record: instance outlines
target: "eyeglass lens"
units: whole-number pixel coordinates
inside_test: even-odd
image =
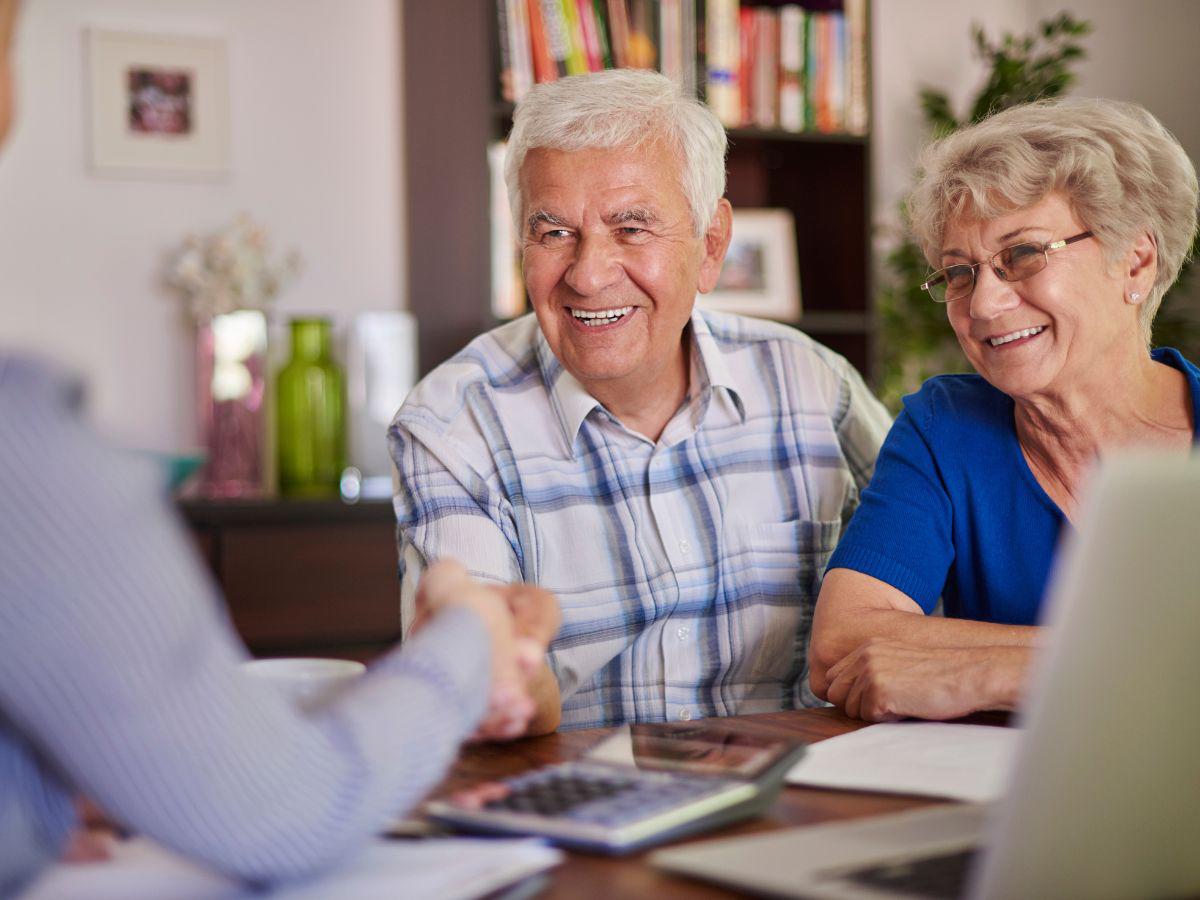
[[[1047,266],[1047,257],[1043,246],[1036,243],[1021,243],[1002,249],[988,261],[998,277],[1009,282],[1019,281],[1032,276]],[[929,290],[935,301],[945,302],[967,296],[974,288],[977,266],[965,265],[948,266],[929,281]]]

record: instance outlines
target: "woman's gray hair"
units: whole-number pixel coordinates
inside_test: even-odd
[[[1151,113],[1139,105],[1117,101],[1074,99],[1038,102],[1010,108],[934,142],[921,154],[919,182],[908,200],[909,219],[924,254],[935,268],[939,267],[944,232],[951,221],[962,218],[986,221],[1035,204],[1052,191],[1063,191],[1080,222],[1096,236],[1111,262],[1121,260],[1139,234],[1149,232],[1157,244],[1158,262],[1155,282],[1139,311],[1143,337],[1149,342],[1151,325],[1166,290],[1173,284],[1190,250],[1197,223],[1198,186],[1195,168],[1180,144]]]
[[[571,152],[584,150],[636,147],[665,140],[679,159],[680,185],[689,205],[696,236],[704,235],[725,189],[725,156],[728,143],[723,126],[709,108],[698,100],[684,96],[677,84],[661,74],[645,70],[619,69],[568,77],[535,86],[517,106],[508,145],[504,176],[518,237],[525,233],[519,179],[521,167],[529,150],[542,148]]]

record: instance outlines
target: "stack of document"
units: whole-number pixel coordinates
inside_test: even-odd
[[[245,886],[193,864],[142,838],[117,843],[111,859],[99,863],[57,864],[44,873],[19,900],[259,900],[266,897],[275,900],[392,900],[399,897],[426,900],[467,900],[478,898],[559,864],[564,854],[536,840],[447,839],[412,841],[376,841],[345,866],[320,879],[284,887],[268,893],[248,891]]]
[[[1022,730],[1015,728],[936,722],[899,722],[872,726],[810,745],[804,758],[787,773],[787,783],[806,786],[929,796],[972,802],[985,802],[997,799],[1004,793],[1011,775]]]

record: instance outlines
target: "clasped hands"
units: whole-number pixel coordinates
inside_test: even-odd
[[[430,565],[422,575],[415,598],[416,609],[412,629],[415,633],[445,608],[462,607],[474,610],[484,622],[491,644],[491,685],[487,710],[472,739],[479,740],[511,740],[524,734],[537,709],[531,691],[532,682],[542,671],[548,646],[560,625],[561,615],[556,598],[546,590],[527,584],[496,585],[482,583],[469,576],[460,564],[449,561],[440,561]]]

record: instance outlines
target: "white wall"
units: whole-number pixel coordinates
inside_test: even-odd
[[[994,0],[873,0],[871,10],[873,105],[872,143],[874,204],[881,242],[887,242],[898,222],[897,208],[911,185],[917,154],[928,136],[918,98],[920,88],[932,87],[947,93],[957,113],[984,82],[984,71],[973,55],[970,38],[971,24],[982,23],[992,35],[1003,30],[1024,31],[1030,19],[1026,0],[999,3]]]
[[[188,233],[214,230],[244,210],[266,225],[276,248],[298,247],[305,259],[305,272],[278,299],[279,320],[291,312],[328,312],[343,318],[361,310],[403,306],[397,4],[391,0],[35,0],[24,4],[17,35],[18,119],[0,164],[0,347],[33,350],[65,362],[88,378],[94,419],[124,444],[163,449],[195,445],[190,333],[177,300],[158,283],[164,256]],[[90,26],[168,34],[224,35],[228,40],[233,171],[223,182],[120,180],[89,175],[86,162],[87,111],[83,29]]]
[[[886,246],[898,203],[910,185],[917,151],[927,136],[918,102],[918,89],[927,84],[949,93],[957,113],[984,82],[984,67],[971,53],[970,30],[973,23],[981,23],[993,39],[1008,30],[1023,34],[1032,31],[1037,22],[1065,10],[1093,24],[1093,32],[1082,40],[1089,55],[1076,69],[1080,76],[1073,95],[1110,97],[1142,103],[1176,134],[1194,162],[1200,161],[1200,75],[1194,51],[1195,38],[1200,32],[1200,3],[1195,0],[1016,0],[874,0],[872,7],[874,101],[873,164],[876,222],[882,225],[877,246]]]

